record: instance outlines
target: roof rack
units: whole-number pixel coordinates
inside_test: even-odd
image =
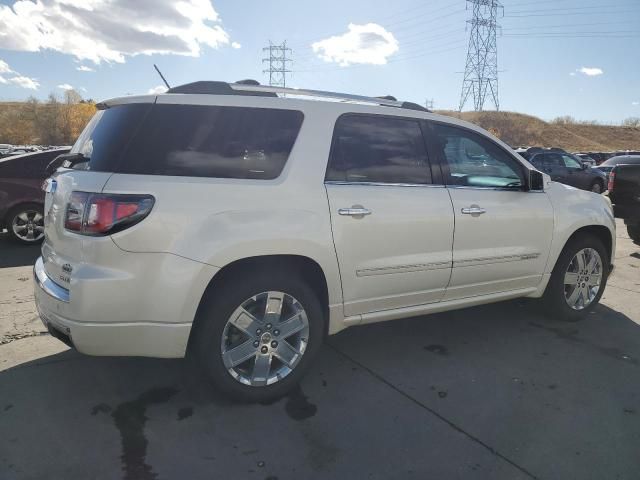
[[[170,88],[166,93],[202,94],[225,95],[238,95],[261,96],[277,97],[278,94],[322,98],[326,98],[348,102],[368,103],[385,106],[430,112],[431,111],[416,103],[391,100],[395,97],[372,97],[326,91],[290,88],[260,85],[244,80],[236,83],[230,83],[218,81],[200,81]]]

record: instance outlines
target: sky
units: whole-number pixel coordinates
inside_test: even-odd
[[[299,0],[0,0],[0,101],[27,99],[30,95],[44,100],[51,92],[61,97],[65,89],[73,88],[84,97],[96,100],[162,90],[162,82],[152,66],[158,64],[171,86],[198,80],[234,81],[250,77],[268,85],[263,47],[284,42],[292,49],[287,86],[371,95],[388,95],[422,104],[431,99],[435,109],[458,109],[469,38],[467,22],[472,13],[465,0],[325,0],[318,2]],[[628,117],[640,115],[640,0],[503,0],[499,13],[498,54],[500,109],[531,114],[547,120],[567,114],[577,119],[616,124]],[[473,109],[470,100],[463,110]],[[493,108],[489,101],[484,109]]]

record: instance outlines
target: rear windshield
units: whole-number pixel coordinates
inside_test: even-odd
[[[281,173],[295,142],[304,116],[300,111],[236,107],[180,105],[137,105],[133,104],[113,107],[98,113],[77,142],[73,149],[90,157],[88,169],[121,173],[249,179],[274,179]]]

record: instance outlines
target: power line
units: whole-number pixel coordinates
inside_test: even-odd
[[[268,62],[270,68],[263,70],[263,73],[269,73],[269,86],[277,86],[286,87],[286,74],[292,72],[288,68],[288,64],[292,61],[289,57],[288,59],[286,54],[291,53],[291,49],[286,46],[286,41],[279,45],[274,44],[269,40],[269,46],[263,48],[263,51],[268,51],[268,57],[261,59],[263,63]]]
[[[467,4],[472,4],[473,18],[467,22],[471,27],[469,39],[469,44],[463,82],[459,108],[459,112],[462,110],[469,96],[473,96],[474,110],[482,112],[487,94],[490,95],[496,110],[499,110],[497,52],[497,30],[499,26],[497,22],[498,9],[503,8],[498,0],[467,0]]]

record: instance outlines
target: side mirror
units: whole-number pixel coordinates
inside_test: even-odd
[[[582,169],[585,170],[589,168],[589,165],[588,164],[583,162],[582,164],[581,162]]]
[[[529,178],[528,191],[544,191],[544,175],[540,171],[534,170],[529,170]]]

